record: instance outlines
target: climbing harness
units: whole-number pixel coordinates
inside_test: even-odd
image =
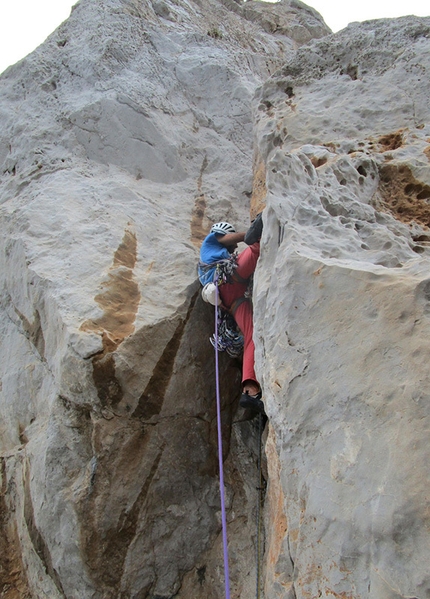
[[[212,281],[217,281],[217,285],[219,286],[226,283],[232,282],[236,279],[237,280],[241,279],[239,282],[244,281],[238,275],[235,275],[235,271],[237,267],[237,259],[238,255],[236,251],[229,257],[210,264],[207,264],[201,261],[199,262],[198,267],[199,273],[206,275],[211,271],[213,274]]]
[[[215,320],[215,366],[217,417],[218,441],[219,472],[220,480],[221,513],[222,517],[222,528],[223,546],[224,562],[225,584],[225,591],[226,599],[230,599],[229,571],[228,556],[227,529],[225,502],[225,493],[223,469],[222,433],[221,426],[221,406],[219,385],[219,381],[218,344],[218,300],[219,298],[218,285],[216,291]],[[215,283],[217,286],[217,281],[215,278]]]

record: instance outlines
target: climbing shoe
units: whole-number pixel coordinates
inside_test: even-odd
[[[262,217],[262,213],[259,213],[250,226],[245,235],[244,241],[247,245],[251,245],[257,242],[261,239],[263,224]]]
[[[264,405],[261,399],[262,395],[261,391],[254,395],[250,395],[249,393],[242,393],[239,403],[240,406],[245,409],[250,409],[261,414],[265,414]]]

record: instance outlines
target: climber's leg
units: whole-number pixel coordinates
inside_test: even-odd
[[[231,308],[236,322],[244,337],[244,343],[242,373],[242,395],[240,401],[240,406],[260,413],[265,414],[263,402],[261,400],[261,389],[255,373],[254,362],[255,347],[253,340],[253,316],[252,305],[249,299],[242,299],[247,286],[236,283],[234,285],[230,284],[225,284],[220,287],[220,294],[223,304]],[[237,306],[235,309],[235,299]]]
[[[253,340],[253,317],[252,306],[249,300],[241,302],[234,313],[234,317],[244,337],[243,363],[242,372],[242,382],[251,381],[255,382],[259,387],[255,373],[254,364],[254,356],[255,348]]]
[[[254,369],[254,343],[252,338],[253,332],[253,315],[251,302],[248,300],[242,301],[235,309],[234,302],[243,297],[247,289],[247,283],[234,282],[225,284],[220,287],[220,295],[222,303],[229,309],[233,307],[235,320],[244,336],[243,372],[242,381],[257,381]],[[238,267],[236,271],[242,279],[248,279],[254,271],[260,252],[260,248],[259,243],[256,243],[245,249],[237,258]]]

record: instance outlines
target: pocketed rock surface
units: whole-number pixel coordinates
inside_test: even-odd
[[[273,475],[269,470],[268,545],[265,596],[278,599],[328,597],[391,599],[429,596],[430,592],[429,446],[430,392],[429,356],[430,352],[430,232],[429,228],[430,172],[430,18],[405,17],[350,25],[347,29],[303,47],[257,91],[255,108],[257,152],[255,175],[263,192],[254,201],[265,204],[262,252],[255,279],[254,298],[258,372],[262,381],[271,430],[268,446]]]
[[[330,32],[317,12],[298,2],[241,6],[233,1],[80,0],[67,21],[27,58],[6,70],[0,78],[0,200],[1,204],[0,301],[0,403],[1,407],[0,596],[10,599],[200,598],[216,599],[224,594],[216,438],[214,360],[209,338],[213,331],[213,312],[200,298],[196,272],[199,245],[213,220],[230,220],[243,230],[249,223],[253,152],[251,101],[256,88],[302,44]],[[220,365],[232,593],[239,598],[249,597],[255,586],[254,540],[257,492],[257,429],[238,408],[240,364],[222,355]]]

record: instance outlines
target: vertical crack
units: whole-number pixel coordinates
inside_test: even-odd
[[[292,583],[291,590],[292,590],[294,599],[296,599],[297,596],[295,586],[295,563],[292,557],[290,543],[290,536],[288,532],[287,535],[287,540],[288,554],[291,564],[292,569],[291,578],[291,585]]]
[[[52,563],[52,558],[46,542],[43,536],[37,527],[35,520],[33,504],[32,503],[30,487],[30,471],[27,467],[24,478],[24,517],[31,541],[36,553],[43,564],[47,573],[53,581],[58,590],[63,597],[65,597],[64,591],[59,576]]]
[[[159,414],[164,401],[164,397],[172,376],[176,357],[178,352],[185,327],[191,315],[192,310],[195,304],[198,294],[197,292],[192,299],[186,317],[178,325],[172,337],[166,346],[154,369],[151,377],[148,383],[140,397],[132,416],[136,418],[149,419],[153,416]]]

